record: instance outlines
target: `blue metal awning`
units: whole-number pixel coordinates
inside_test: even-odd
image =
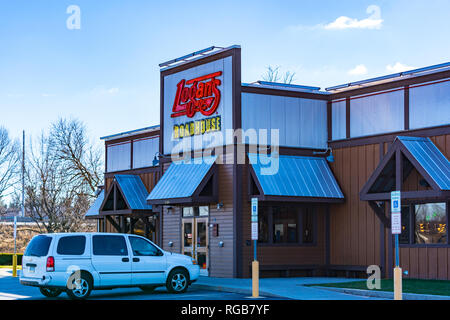
[[[177,161],[172,162],[159,181],[147,197],[147,202],[154,204],[167,204],[174,203],[195,202],[193,197],[200,197],[201,187],[213,174],[212,169],[217,157],[215,156],[211,156],[209,157],[197,158],[193,159]]]
[[[438,187],[441,190],[450,190],[450,163],[449,161],[434,144],[429,138],[399,136],[398,139],[405,147],[410,154],[418,163]]]
[[[105,193],[104,190],[101,190],[101,191],[97,198],[88,210],[85,215],[85,218],[95,218],[99,217],[99,213],[102,202],[103,202]]]
[[[401,191],[401,199],[447,199],[450,195],[450,162],[429,138],[408,136],[397,136],[393,142],[379,164],[363,187],[360,192],[360,199],[367,201],[381,201],[390,200],[390,191]],[[419,183],[422,187],[415,190],[395,190],[404,183],[414,169],[422,177]]]
[[[152,206],[146,203],[146,198],[148,193],[142,181],[139,176],[135,175],[116,175],[114,177],[118,184],[121,191],[128,205],[130,210],[152,210]]]
[[[344,196],[338,184],[325,159],[320,157],[295,156],[281,155],[268,156],[261,154],[249,153],[248,156],[252,168],[255,181],[261,194],[260,196],[261,200],[274,201],[305,201],[332,202],[340,202],[344,200]],[[267,163],[273,163],[277,159],[273,157],[278,157],[278,167],[273,170],[267,170]]]

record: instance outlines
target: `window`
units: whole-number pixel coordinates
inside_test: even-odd
[[[276,207],[273,211],[273,243],[297,242],[297,214],[296,210],[286,207]]]
[[[209,206],[200,206],[198,207],[183,207],[183,217],[187,217],[208,216],[209,214]]]
[[[402,244],[425,244],[448,244],[447,233],[447,210],[446,203],[442,203],[437,203],[413,204],[402,206],[401,216],[402,232],[399,236],[399,242]]]
[[[24,254],[26,256],[35,256],[39,257],[46,256],[48,253],[49,247],[52,240],[52,238],[48,236],[41,235],[37,235],[39,236],[34,237],[28,245]]]
[[[314,239],[313,238],[313,215],[310,209],[306,207],[303,211],[302,219],[303,219],[302,223],[302,227],[303,243],[312,243]]]
[[[316,216],[312,207],[300,206],[265,206],[263,205],[259,207],[258,218],[258,243],[271,245],[294,244],[300,245],[305,244],[315,244],[315,222]]]
[[[84,254],[85,248],[86,240],[85,236],[65,236],[60,238],[58,244],[57,249],[57,253],[63,255],[80,255]]]
[[[447,243],[447,228],[446,207],[445,203],[428,203],[426,204],[418,204],[414,206],[415,222],[415,242],[419,244],[440,244]]]
[[[128,252],[125,240],[123,236],[108,235],[102,236],[104,235],[94,235],[93,238],[93,254],[96,255],[124,256],[128,256]]]
[[[136,237],[129,237],[130,243],[133,251],[133,255],[136,256],[157,256],[161,255],[161,251],[153,245],[148,241],[144,239]]]
[[[110,172],[131,169],[131,141],[126,141],[126,142],[114,144],[107,145],[107,171]]]
[[[192,207],[184,207],[183,210],[183,217],[193,217],[194,215],[194,208]]]
[[[401,222],[402,226],[401,229],[401,233],[399,236],[399,243],[402,244],[409,244],[410,242],[410,207],[408,206],[402,206],[401,211]]]

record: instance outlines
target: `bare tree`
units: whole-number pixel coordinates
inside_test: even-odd
[[[94,196],[98,185],[102,182],[103,162],[103,155],[99,148],[90,143],[87,134],[85,125],[80,121],[76,119],[66,119],[60,118],[57,122],[53,123],[50,132],[50,143],[57,158],[65,163],[66,175],[70,182],[75,188],[79,194],[85,194],[92,197]]]
[[[14,185],[18,182],[19,177],[20,163],[19,151],[20,149],[18,141],[14,141],[10,139],[7,129],[3,127],[0,127],[0,202],[7,196],[12,193],[12,189]],[[0,214],[3,213],[4,210],[0,210]]]
[[[279,72],[280,67],[279,66],[275,67],[273,67],[269,65],[267,68],[266,72],[263,76],[262,74],[262,79],[269,82],[277,82],[282,81],[282,83],[289,84],[293,82],[295,74],[295,72],[287,71],[283,74],[285,75],[280,75]]]
[[[93,200],[97,185],[101,182],[101,174],[103,167],[101,153],[90,144],[87,137],[85,126],[78,120],[69,120],[60,119],[52,125],[49,135],[42,133],[37,142],[36,148],[30,143],[28,161],[26,172],[26,198],[25,205],[29,215],[38,225],[41,231],[52,232],[63,232],[82,231],[88,229],[90,225],[83,217]]]

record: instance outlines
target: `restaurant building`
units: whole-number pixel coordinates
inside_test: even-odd
[[[384,277],[392,277],[394,251],[390,223],[390,191],[401,190],[402,208],[402,233],[400,237],[400,264],[410,278],[450,279],[450,245],[447,228],[450,185],[450,63],[442,64],[328,88],[267,82],[241,83],[241,47],[233,46],[226,48],[212,47],[160,64],[160,126],[104,137],[106,154],[105,185],[86,217],[99,220],[99,230],[139,233],[150,238],[166,250],[193,256],[201,267],[203,274],[218,277],[250,277],[253,248],[251,224],[251,198],[258,198],[258,255],[261,276],[341,275],[352,276],[365,275],[368,265],[378,265]]]

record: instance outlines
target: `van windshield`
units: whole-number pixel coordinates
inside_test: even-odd
[[[39,235],[35,237],[34,237],[28,245],[24,254],[26,256],[35,256],[39,257],[46,256],[48,253],[50,244],[52,240],[52,238],[48,236],[43,235]]]

